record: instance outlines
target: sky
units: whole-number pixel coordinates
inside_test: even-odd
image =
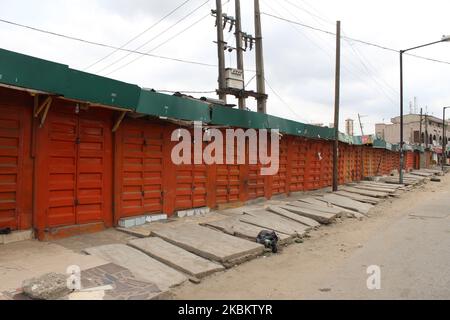
[[[42,0],[38,1],[20,0],[0,0],[0,19],[11,21],[95,42],[121,47],[134,38],[125,48],[167,57],[192,61],[200,64],[184,63],[176,61],[127,53],[36,32],[0,22],[1,48],[66,64],[73,68],[158,90],[181,91],[214,91],[217,86],[217,56],[215,20],[209,13],[215,8],[215,0]],[[335,37],[262,14],[262,21],[269,114],[307,123],[328,125],[333,122],[334,112]],[[336,29],[336,20],[341,20],[343,33],[346,37],[362,40],[395,49],[404,49],[438,40],[445,34],[450,34],[449,0],[405,1],[378,0],[374,1],[348,0],[261,0],[262,12],[332,32]],[[387,122],[399,113],[399,54],[343,38],[342,43],[341,112],[340,130],[345,130],[344,121],[348,118],[355,119],[355,135],[360,133],[358,118],[360,113],[365,134],[374,133],[376,123]],[[450,106],[450,64],[437,63],[405,55],[404,69],[405,109],[409,113],[409,102],[417,98],[417,108],[439,117],[444,106]],[[450,62],[450,43],[441,43],[426,48],[415,50],[414,54]],[[253,0],[242,0],[243,31],[254,35]],[[245,55],[246,78],[249,90],[256,90],[256,83],[253,79],[255,67],[255,51],[248,51]],[[234,1],[223,0],[224,13],[234,16]],[[235,53],[226,53],[227,67],[236,67]],[[225,29],[225,41],[235,47],[234,34]],[[248,108],[256,111],[256,100],[248,99]],[[206,96],[216,98],[214,93],[195,93],[196,97]],[[154,25],[180,5],[179,9],[155,26]],[[231,97],[228,102],[237,103]]]

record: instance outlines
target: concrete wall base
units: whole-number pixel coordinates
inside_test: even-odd
[[[18,242],[30,240],[34,239],[34,232],[31,230],[27,230],[25,231],[15,231],[10,234],[6,235],[0,235],[0,245],[4,245],[13,243]]]
[[[156,222],[166,220],[169,218],[166,214],[155,214],[153,215],[148,215],[135,217],[125,218],[119,220],[119,225],[121,228],[125,228],[125,229],[144,225],[148,223]]]

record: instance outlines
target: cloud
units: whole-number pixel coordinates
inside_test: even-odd
[[[131,19],[144,17],[147,18],[158,18],[164,16],[174,9],[178,6],[184,3],[187,0],[168,0],[164,1],[158,0],[97,0],[99,6],[114,14],[118,14],[126,18],[131,18]],[[196,3],[200,3],[199,0],[193,0],[189,1],[195,4]],[[188,4],[187,2],[186,7],[189,7]]]

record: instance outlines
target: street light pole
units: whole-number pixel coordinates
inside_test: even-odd
[[[450,107],[444,107],[443,110],[443,128],[442,147],[442,171],[444,171],[444,167],[446,163],[447,158],[446,149],[447,145],[446,140],[446,109],[450,109]]]
[[[399,183],[403,185],[404,179],[403,171],[404,165],[404,119],[403,96],[403,54],[409,51],[429,46],[439,43],[444,42],[450,42],[450,36],[446,35],[448,36],[443,36],[441,40],[414,47],[404,50],[400,50],[400,160]]]
[[[403,179],[404,157],[404,116],[403,95],[403,53],[406,51],[401,50],[400,53],[400,160],[399,179],[399,184],[403,184],[404,179]]]

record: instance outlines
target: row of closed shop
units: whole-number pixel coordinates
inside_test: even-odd
[[[276,195],[324,188],[332,185],[332,142],[285,135],[280,138],[280,169],[275,176],[264,176],[260,174],[261,165],[240,164],[188,165],[175,165],[171,159],[171,152],[176,143],[171,141],[172,134],[180,125],[158,119],[125,118],[115,133],[112,129],[118,116],[117,111],[91,107],[87,108],[66,100],[55,98],[42,125],[34,115],[36,108],[36,98],[25,92],[0,87],[0,227],[15,230],[35,229],[40,239],[56,228],[95,224],[101,224],[107,227],[116,226],[121,218],[144,215],[164,213],[170,216],[179,210],[203,207],[215,208],[221,205],[244,202],[259,198],[270,198]],[[398,154],[387,150],[361,146],[341,144],[339,161],[340,183],[348,183],[370,175],[387,174],[398,166]]]

